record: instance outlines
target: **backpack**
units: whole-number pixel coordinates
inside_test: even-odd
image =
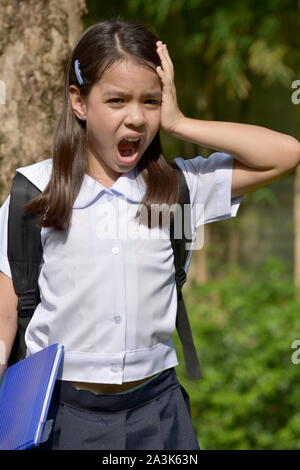
[[[39,271],[42,257],[42,250],[40,233],[42,229],[35,224],[35,214],[24,214],[22,209],[25,204],[39,195],[41,191],[21,173],[16,172],[12,184],[9,207],[7,252],[15,291],[19,299],[18,308],[18,329],[8,362],[8,366],[12,365],[26,357],[25,332],[35,310],[40,301],[40,294],[38,284]],[[174,254],[175,276],[177,288],[178,305],[176,319],[176,326],[182,346],[189,380],[194,380],[202,378],[199,361],[197,355],[181,289],[186,280],[185,264],[190,250],[186,248],[186,243],[192,243],[191,230],[187,236],[184,229],[186,222],[186,227],[191,227],[190,220],[190,211],[184,211],[184,204],[190,204],[189,192],[184,175],[180,168],[173,162],[172,167],[179,171],[180,191],[180,204],[182,208],[182,238],[174,238],[174,226],[172,218],[170,225],[170,238]]]

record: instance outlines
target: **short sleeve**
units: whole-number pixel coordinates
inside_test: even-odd
[[[213,222],[230,218],[236,216],[243,197],[243,195],[231,199],[231,192],[233,157],[225,153],[215,152],[207,158],[199,156],[191,159],[175,158],[174,160],[184,173],[190,193],[190,200],[192,208],[192,221],[194,229],[202,225]]]
[[[12,278],[11,269],[10,271],[10,266],[7,255],[7,238],[8,218],[10,195],[9,195],[0,208],[0,271]]]

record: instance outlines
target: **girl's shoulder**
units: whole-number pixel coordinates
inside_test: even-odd
[[[16,171],[22,174],[40,190],[43,191],[46,187],[49,181],[51,175],[52,167],[52,158],[48,158],[30,165],[22,167],[16,169]]]

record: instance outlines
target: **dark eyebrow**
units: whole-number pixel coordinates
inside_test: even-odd
[[[106,92],[103,93],[103,97],[113,96],[116,95],[121,96],[126,98],[130,97],[130,94],[121,90],[117,90],[117,89],[115,90],[110,90]],[[143,94],[143,97],[157,98],[161,98],[162,97],[162,93],[160,92],[151,92],[153,91]]]

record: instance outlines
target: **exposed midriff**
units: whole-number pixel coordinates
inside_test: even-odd
[[[126,382],[122,384],[102,384],[96,383],[74,382],[69,383],[78,389],[88,390],[97,394],[112,394],[117,393],[128,390],[142,383],[151,379],[155,375],[136,381],[130,382]]]

